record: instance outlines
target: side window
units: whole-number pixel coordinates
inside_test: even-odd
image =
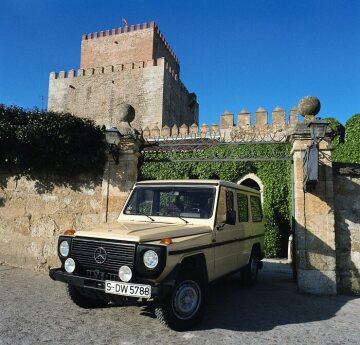
[[[226,194],[227,213],[226,214],[226,223],[230,225],[235,225],[236,223],[236,211],[234,208],[234,193],[231,191],[227,191]]]
[[[224,222],[230,225],[234,225],[236,221],[236,212],[234,208],[234,199],[233,201],[234,193],[231,191],[229,191],[222,187],[221,186],[218,205],[217,216],[217,222],[220,223]]]
[[[232,211],[234,210],[233,193],[232,191],[226,191],[226,210],[227,212]]]
[[[250,201],[252,217],[252,221],[255,222],[261,222],[263,218],[261,203],[261,201],[259,197],[255,196],[250,196]]]
[[[219,200],[217,206],[217,222],[220,223],[225,222],[226,218],[226,194],[224,188],[221,187],[219,194]]]
[[[238,193],[237,194],[238,213],[238,218],[239,222],[248,222],[249,220],[248,202],[248,198],[246,194]]]

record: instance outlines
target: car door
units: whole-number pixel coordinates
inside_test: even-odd
[[[234,225],[227,223],[227,213],[236,211],[234,207],[235,203],[234,201],[235,195],[234,190],[221,186],[219,194],[219,198],[216,218],[215,239],[215,248],[214,252],[215,258],[215,278],[235,270],[237,266],[238,245],[237,241],[240,235],[236,223]]]

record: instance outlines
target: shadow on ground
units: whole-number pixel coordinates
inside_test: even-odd
[[[296,284],[292,278],[291,268],[282,269],[276,264],[267,264],[266,268],[260,272],[258,282],[254,287],[248,288],[241,287],[239,275],[232,276],[211,286],[207,309],[203,321],[198,325],[197,330],[223,329],[238,331],[257,332],[270,330],[281,325],[304,323],[331,319],[343,305],[354,297],[344,296],[318,296],[298,294]]]

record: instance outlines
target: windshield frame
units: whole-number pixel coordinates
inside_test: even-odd
[[[213,224],[216,213],[215,213],[218,197],[218,186],[213,184],[189,184],[185,183],[181,184],[166,184],[162,183],[157,184],[135,185],[127,199],[121,212],[118,218],[118,221],[129,221],[154,222],[188,224],[204,224],[209,225]],[[208,218],[197,216],[199,217],[194,217],[184,212],[180,212],[179,215],[172,215],[152,214],[146,215],[140,212],[131,214],[125,212],[128,207],[135,192],[136,192],[140,189],[161,189],[186,190],[191,189],[207,189],[212,192],[212,198],[213,200],[210,214]],[[149,220],[149,216],[155,220],[153,221]]]

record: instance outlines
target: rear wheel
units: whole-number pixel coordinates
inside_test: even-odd
[[[101,292],[97,293],[89,291],[87,291],[83,288],[77,287],[72,285],[68,285],[67,287],[67,291],[70,298],[77,306],[88,309],[95,308],[105,307],[108,303],[108,301],[103,297]]]
[[[255,284],[257,279],[259,267],[260,267],[260,253],[258,249],[259,248],[253,247],[249,262],[246,266],[242,268],[240,273],[241,275],[241,280],[243,285],[247,286],[251,286]]]
[[[206,290],[205,287],[204,280],[199,277],[200,275],[183,273],[175,285],[170,295],[155,309],[155,313],[160,322],[177,331],[181,331],[189,329],[196,325],[201,319],[203,315]]]

